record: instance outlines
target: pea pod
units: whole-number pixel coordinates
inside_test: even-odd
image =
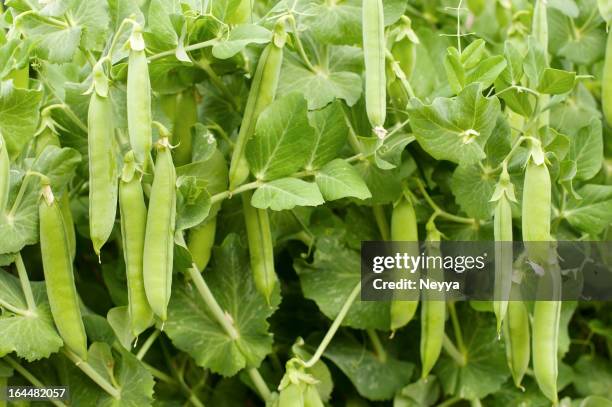
[[[89,163],[89,218],[90,234],[95,253],[100,257],[101,248],[109,238],[113,228],[116,214],[118,181],[116,163],[114,153],[114,138],[113,109],[108,90],[108,80],[105,76],[100,65],[96,65],[94,69],[94,85],[92,90],[88,113],[88,141]]]
[[[174,121],[173,134],[173,143],[176,147],[173,150],[173,156],[176,166],[181,166],[191,162],[192,154],[192,139],[191,128],[197,121],[197,104],[194,90],[190,89],[178,94],[176,101],[176,110],[178,113]]]
[[[269,304],[270,298],[277,281],[277,278],[274,267],[273,243],[267,210],[263,209],[257,209],[251,206],[250,202],[252,194],[248,193],[244,193],[242,197],[243,203],[243,210],[247,233],[250,259],[250,263],[256,287],[259,292],[264,295]]]
[[[497,330],[498,334],[501,332],[502,324],[507,311],[512,282],[513,262],[513,250],[512,243],[513,239],[512,222],[512,214],[510,201],[515,201],[513,184],[511,184],[509,175],[505,166],[504,167],[499,182],[491,200],[496,203],[494,214],[495,261],[494,298],[493,305],[497,323]]]
[[[301,384],[291,383],[284,388],[280,391],[278,402],[278,407],[304,407],[303,390]]]
[[[153,323],[153,314],[147,299],[143,279],[143,263],[145,234],[146,230],[147,213],[142,186],[136,172],[134,152],[130,152],[125,155],[123,172],[119,185],[119,203],[121,222],[121,230],[124,260],[126,269],[128,292],[128,310],[132,335],[136,337]]]
[[[532,21],[532,35],[543,53],[546,66],[549,64],[548,49],[549,33],[547,15],[547,0],[536,0],[534,6]],[[543,110],[538,117],[538,121],[541,126],[547,126],[549,123],[550,110]],[[543,107],[548,106],[550,99],[549,95],[543,94],[538,97],[538,104]]]
[[[421,328],[420,353],[422,368],[421,378],[426,378],[438,360],[442,347],[444,333],[446,310],[446,304],[443,298],[440,298],[440,294],[432,293],[425,291],[422,293],[423,299],[421,306]],[[432,221],[427,225],[428,239],[428,256],[440,256],[440,249],[439,245],[440,235]],[[427,270],[427,277],[439,281],[443,280],[442,270],[435,267]]]
[[[145,52],[145,45],[140,26],[136,25],[129,41],[130,49],[128,63],[127,90],[127,115],[128,129],[130,144],[137,162],[146,169],[147,164],[149,159],[152,142],[151,88],[147,58]]]
[[[362,7],[363,41],[363,45],[365,69],[365,90],[366,112],[369,120],[372,127],[379,137],[384,137],[385,133],[384,128],[384,124],[386,116],[386,88],[385,57],[386,51],[384,33],[384,22],[383,5],[382,0],[363,0]]]
[[[607,40],[605,59],[602,79],[601,84],[601,100],[603,113],[608,125],[612,126],[612,30],[609,30]]]
[[[303,406],[306,407],[325,407],[322,401],[316,386],[310,384],[306,384],[303,396],[304,403]]]
[[[260,57],[251,86],[239,132],[234,148],[229,169],[229,189],[233,189],[245,181],[249,174],[248,164],[245,157],[245,148],[248,141],[253,136],[258,116],[274,99],[278,85],[283,57],[283,50],[286,39],[283,23],[279,22],[276,26],[272,41],[266,47]]]
[[[190,229],[187,244],[193,260],[200,271],[203,271],[206,267],[210,259],[213,245],[214,245],[216,228],[216,215],[194,228]]]
[[[513,378],[514,383],[517,387],[522,388],[521,383],[524,375],[528,367],[530,358],[530,345],[529,316],[525,304],[515,298],[508,303],[506,319],[504,326],[504,334],[506,349],[506,359]],[[518,296],[518,286],[514,286],[513,289]]]
[[[151,189],[147,218],[144,244],[143,277],[146,296],[153,312],[164,322],[167,318],[167,307],[170,297],[172,277],[176,203],[176,174],[172,159],[168,137],[162,137],[157,144],[157,156],[155,166],[154,180]]]
[[[43,190],[43,198],[39,205],[41,255],[48,299],[55,324],[66,346],[83,359],[87,359],[87,340],[79,306],[78,298],[74,281],[73,268],[65,224],[60,207],[49,185],[44,185]]]
[[[416,215],[412,202],[408,199],[402,198],[395,206],[392,213],[391,226],[391,241],[411,242],[409,255],[419,257],[417,220]],[[391,330],[394,331],[410,322],[414,316],[418,305],[418,300],[412,301],[398,301],[391,301],[390,311],[391,317]],[[419,277],[416,273],[412,276]]]
[[[7,207],[9,195],[10,179],[10,161],[7,150],[5,141],[1,133],[0,136],[0,213],[3,217]]]
[[[410,80],[416,63],[416,47],[419,43],[419,40],[412,28],[411,20],[406,16],[401,16],[401,24],[391,48],[391,52],[394,58],[399,64],[407,80]]]

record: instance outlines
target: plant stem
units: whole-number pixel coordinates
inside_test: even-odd
[[[17,253],[15,260],[17,270],[23,293],[25,297],[28,308],[29,311],[35,314],[37,309],[32,290],[30,282],[28,278],[27,272],[20,253]]]
[[[42,382],[33,375],[25,368],[9,355],[7,355],[2,359],[6,362],[23,377],[36,387],[41,388],[47,387]],[[54,405],[58,407],[66,407],[66,404],[58,400],[49,399],[48,401]]]
[[[194,282],[199,293],[213,315],[217,321],[230,337],[232,340],[236,340],[240,337],[238,332],[230,320],[225,314],[211,292],[205,281],[195,265],[193,265],[188,271],[189,275]]]
[[[424,185],[420,179],[416,179],[417,185],[424,198],[434,211],[434,217],[439,216],[458,223],[471,224],[477,224],[476,220],[472,218],[467,218],[451,214],[441,209],[431,198],[425,189]]]
[[[9,212],[6,217],[10,220],[15,214],[17,210],[21,204],[28,186],[29,186],[29,181],[31,178],[31,174],[27,171],[23,179],[21,184],[14,202]]]
[[[175,379],[163,372],[145,362],[141,361],[141,362],[150,373],[155,377],[162,381],[166,382],[166,383],[175,385],[178,384]]]
[[[439,406],[436,407],[447,407],[457,403],[457,402],[461,401],[461,398],[457,397],[452,397],[437,405]]]
[[[213,84],[222,92],[225,97],[231,104],[234,109],[238,110],[239,107],[233,95],[227,87],[223,81],[211,67],[210,64],[206,58],[202,58],[194,62],[199,67],[206,73]]]
[[[112,397],[116,399],[120,399],[120,391],[116,388],[103,377],[88,363],[72,352],[66,349],[63,349],[63,353],[85,374],[108,394]]]
[[[457,349],[448,336],[444,333],[443,342],[443,348],[459,366],[464,366],[466,363],[465,356]]]
[[[255,368],[248,368],[247,371],[252,381],[263,401],[268,402],[271,396],[271,393],[259,371]]]
[[[371,342],[375,352],[378,358],[381,363],[386,363],[387,358],[387,354],[381,342],[376,330],[371,329],[367,329],[366,331],[369,338]]]
[[[389,225],[385,213],[383,205],[373,205],[372,210],[380,233],[383,240],[390,240],[390,234]]]
[[[142,360],[152,345],[158,337],[160,335],[160,331],[159,330],[155,330],[147,339],[139,350],[136,356],[138,360]]]
[[[299,35],[295,18],[291,14],[289,19],[291,27],[293,32],[293,36],[295,40],[297,50],[303,61],[306,66],[311,72],[316,73],[316,70],[310,61],[306,53],[300,38]]]
[[[456,310],[455,303],[451,300],[448,304],[449,312],[454,330],[455,338],[457,342],[459,349],[463,355],[467,354],[463,339],[463,337]]]
[[[198,43],[194,44],[184,47],[186,52],[192,51],[204,48],[215,45],[219,41],[216,39],[212,39]],[[165,51],[148,57],[149,62],[165,57],[175,55],[176,49]]]
[[[4,308],[15,314],[25,317],[31,316],[31,312],[27,310],[23,310],[12,305],[8,303],[1,299],[0,300],[0,307]]]
[[[354,288],[347,298],[341,309],[321,342],[314,355],[307,361],[303,363],[306,368],[311,367],[318,361],[333,338],[347,314],[351,306],[360,292],[361,282],[359,282]]]

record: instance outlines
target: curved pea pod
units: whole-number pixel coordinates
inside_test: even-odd
[[[147,58],[145,52],[145,45],[140,28],[136,27],[130,38],[130,49],[128,63],[127,90],[127,102],[126,106],[127,110],[128,133],[131,147],[137,162],[146,169],[150,154],[152,143],[151,88]]]
[[[0,133],[0,214],[4,215],[7,207],[9,195],[10,179],[10,161],[8,153],[4,139]]]
[[[192,154],[192,139],[191,128],[197,121],[197,104],[194,90],[190,89],[178,94],[176,102],[176,112],[178,113],[174,121],[173,134],[173,143],[175,146],[173,149],[173,155],[176,166],[181,166],[191,162]]]
[[[372,127],[379,136],[384,136],[384,124],[386,116],[386,88],[385,55],[386,51],[384,33],[384,22],[383,5],[382,0],[363,0],[362,7],[362,25],[363,45],[365,69],[365,90],[366,112],[369,120]]]
[[[258,116],[275,98],[279,80],[283,57],[283,50],[286,39],[286,35],[282,23],[277,23],[273,39],[265,48],[261,55],[254,75],[239,132],[234,148],[229,169],[229,189],[233,189],[245,181],[249,174],[249,169],[245,154],[245,146],[254,133]]]
[[[205,221],[201,224],[189,230],[187,245],[198,270],[203,271],[207,266],[211,256],[211,252],[215,241],[216,223],[216,215]]]
[[[521,383],[529,364],[530,356],[530,345],[529,316],[525,304],[521,301],[515,299],[508,303],[506,319],[504,326],[504,334],[506,349],[506,359],[513,378],[514,383],[517,387],[522,388]]]
[[[602,109],[606,120],[609,125],[612,126],[612,30],[609,30],[607,40],[605,59],[602,79],[601,83],[602,89],[601,88]]]
[[[277,282],[277,278],[274,267],[274,259],[273,244],[268,213],[266,209],[257,209],[251,206],[250,202],[252,193],[244,193],[242,197],[243,201],[243,211],[247,233],[250,259],[250,263],[254,279],[255,285],[258,291],[265,296],[267,302],[269,303],[274,288]]]
[[[164,137],[158,143],[158,149],[155,167],[155,172],[151,190],[146,224],[143,265],[143,277],[146,296],[153,312],[164,322],[167,318],[167,306],[169,302],[171,290],[172,276],[176,202],[176,174],[172,159],[168,138]]]
[[[304,398],[302,386],[294,383],[290,383],[290,384],[280,391],[278,402],[278,407],[304,407]]]
[[[391,237],[392,241],[410,242],[414,243],[409,246],[410,251],[409,255],[414,256],[419,256],[418,239],[418,234],[416,214],[412,203],[409,199],[402,198],[393,209],[391,221]],[[411,301],[393,300],[390,305],[391,325],[391,330],[394,331],[405,325],[411,321],[415,315],[419,300]],[[417,280],[419,275],[415,272],[412,276]]]
[[[143,278],[143,267],[144,245],[147,216],[147,210],[141,183],[135,169],[133,152],[129,152],[125,157],[123,173],[119,185],[119,201],[123,255],[126,269],[128,292],[128,310],[132,335],[136,337],[151,325],[153,321],[153,314],[146,296]]]
[[[556,405],[558,401],[557,386],[558,364],[558,342],[560,318],[561,302],[557,301],[535,301],[532,327],[533,331],[533,366],[535,378],[538,385],[543,394]]]
[[[59,205],[52,192],[50,186],[46,185],[43,189],[43,197],[39,205],[41,255],[48,299],[55,324],[67,348],[83,359],[87,359],[87,339],[81,315],[77,293],[74,282],[73,268],[65,224]]]
[[[421,307],[421,328],[420,353],[422,368],[421,378],[426,378],[436,363],[440,355],[444,336],[446,309],[446,304],[443,298],[439,294],[422,291],[423,300]],[[440,256],[440,249],[439,245],[440,235],[436,230],[432,230],[428,224],[428,256]],[[441,281],[443,280],[442,270],[435,267],[427,270],[427,277],[434,280]]]
[[[318,392],[315,385],[306,385],[303,395],[303,401],[304,399],[303,407],[325,407]]]
[[[415,32],[413,31],[410,19],[406,16],[401,16],[401,25],[397,33],[396,38],[391,47],[391,52],[394,58],[399,64],[407,80],[410,80],[416,63],[416,45],[419,44],[419,40]]]
[[[89,164],[89,218],[90,234],[95,253],[100,257],[100,250],[108,239],[114,226],[117,205],[118,185],[117,166],[113,149],[114,143],[113,109],[108,90],[103,84],[99,87],[94,85],[89,105],[88,116],[88,142]],[[103,83],[107,80],[99,72],[94,74],[94,81],[98,80]]]

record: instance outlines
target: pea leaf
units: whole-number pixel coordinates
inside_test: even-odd
[[[206,275],[207,284],[222,309],[229,314],[240,337],[234,340],[219,325],[195,288],[191,285],[178,283],[174,285],[169,307],[169,316],[165,326],[165,331],[176,347],[190,354],[198,364],[224,376],[231,376],[247,366],[257,367],[271,350],[272,338],[268,331],[268,324],[266,320],[274,311],[279,297],[273,298],[273,306],[268,306],[263,297],[256,290],[248,264],[248,258],[245,248],[241,246],[237,235],[229,235],[220,247],[214,251],[214,271]]]
[[[206,182],[200,178],[193,176],[181,176],[177,178],[178,187],[177,202],[176,230],[182,230],[191,228],[201,223],[209,214],[211,205],[210,198],[210,194],[206,188]]]
[[[574,88],[576,73],[552,68],[547,68],[541,73],[539,82],[538,91],[547,94],[562,94],[570,91]]]
[[[454,172],[451,181],[451,188],[457,202],[461,208],[468,216],[479,219],[490,219],[494,204],[489,201],[495,189],[497,182],[495,174],[485,172],[481,166],[477,164],[471,164],[469,165],[459,165]]]
[[[336,101],[322,109],[309,112],[308,115],[310,125],[314,128],[315,139],[315,143],[309,160],[304,167],[308,170],[317,169],[337,156],[340,151],[345,144],[348,133],[348,128],[345,121],[340,102]]]
[[[302,96],[295,92],[277,100],[261,113],[257,123],[254,137],[247,143],[246,156],[251,170],[257,179],[264,180],[271,180],[289,175],[303,167],[309,158],[315,141],[314,132],[308,122],[306,102]]]
[[[406,407],[429,406],[434,405],[440,394],[440,387],[436,377],[431,375],[426,378],[417,381],[408,385],[402,389],[396,395],[394,399],[394,407]]]
[[[612,387],[612,369],[607,361],[598,356],[593,356],[585,354],[581,356],[574,366],[576,373],[574,379],[574,386],[577,392],[582,396],[595,395],[610,397],[609,391]]]
[[[363,200],[371,197],[371,193],[357,171],[348,163],[342,159],[336,159],[327,164],[316,173],[315,178],[317,184],[326,200],[330,201],[346,197],[354,197]]]
[[[251,203],[254,207],[262,209],[271,209],[277,211],[291,209],[297,206],[317,206],[323,204],[324,200],[316,184],[295,178],[282,178],[264,184],[256,190],[251,199]]]
[[[315,39],[320,42],[334,44],[353,44],[361,41],[361,4],[357,1],[348,1],[334,4],[321,0],[308,2],[304,10],[304,15],[302,21],[309,29]]]
[[[64,191],[67,184],[74,175],[75,171],[81,160],[80,154],[75,150],[71,148],[62,148],[52,145],[48,145],[39,155],[33,165],[33,170],[41,173],[49,178],[54,193],[58,194]]]
[[[418,142],[430,155],[439,160],[448,160],[456,163],[471,164],[486,157],[483,148],[496,123],[496,118],[500,108],[498,98],[487,98],[481,95],[481,88],[479,84],[474,84],[467,87],[455,98],[436,98],[431,105],[425,105],[417,99],[413,99],[409,114],[414,133]]]
[[[10,157],[16,157],[27,143],[33,138],[39,118],[39,108],[43,92],[23,89],[13,87],[11,82],[0,82],[0,131],[6,143]]]
[[[300,279],[304,296],[316,302],[321,312],[331,319],[336,317],[346,299],[360,280],[360,258],[359,253],[345,248],[337,238],[323,236],[318,242],[313,263],[308,263],[299,259],[294,261],[294,266]],[[382,302],[363,302],[357,299],[351,308],[343,322],[344,326],[362,329],[389,329],[389,304]]]
[[[10,181],[9,212],[0,215],[0,253],[15,253],[19,251],[27,244],[35,244],[38,240],[38,201],[40,190],[40,186],[38,180],[33,176],[25,176],[25,171],[17,168],[13,167],[10,176]],[[19,188],[23,188],[23,193],[21,201],[16,202]]]
[[[584,232],[596,235],[600,233],[606,226],[612,222],[612,186],[588,184],[578,190],[577,193],[583,199],[577,199],[573,197],[569,199],[563,213],[564,218],[574,227]]]
[[[34,315],[25,316],[11,313],[5,310],[0,317],[0,357],[13,352],[29,361],[45,358],[58,351],[62,347],[63,343],[55,328],[46,294],[44,283],[36,282],[30,282],[32,289],[37,309]],[[28,310],[18,278],[0,269],[0,304],[8,304],[17,309]]]
[[[241,51],[247,46],[251,44],[264,44],[269,42],[272,37],[272,32],[263,27],[252,24],[243,24],[245,25],[240,25],[231,30],[227,40],[222,41],[214,45],[212,51],[213,56],[220,59],[225,59],[230,58]]]
[[[594,118],[588,125],[580,130],[576,136],[571,139],[569,158],[575,161],[577,166],[576,173],[576,179],[581,180],[587,180],[593,178],[599,171],[603,163],[603,142],[602,125],[600,120]]]

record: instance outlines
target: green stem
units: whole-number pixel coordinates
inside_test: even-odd
[[[455,346],[450,339],[446,334],[444,334],[443,341],[443,348],[454,361],[460,366],[465,366],[466,362],[465,357]]]
[[[17,315],[23,316],[24,317],[28,317],[32,315],[32,313],[31,312],[27,310],[23,310],[12,305],[8,303],[1,299],[0,300],[0,307],[4,308]]]
[[[307,361],[303,363],[306,368],[311,367],[319,360],[343,321],[351,306],[360,292],[361,282],[359,282],[354,288],[347,298],[341,309],[321,342],[314,355]]]
[[[160,330],[155,330],[147,339],[139,350],[136,356],[138,360],[142,360],[148,351],[160,334]]]
[[[316,70],[310,61],[306,53],[302,43],[299,35],[295,18],[291,14],[289,19],[292,31],[293,31],[293,36],[295,40],[297,50],[303,61],[306,66],[311,72],[316,73]]]
[[[379,231],[383,240],[390,240],[390,231],[389,226],[384,209],[383,205],[373,205],[372,209]]]
[[[169,384],[175,385],[179,383],[178,382],[170,376],[154,367],[145,362],[141,361],[141,362],[145,367],[152,375],[153,376],[158,379]]]
[[[237,340],[240,335],[230,320],[226,315],[216,300],[202,276],[194,264],[188,271],[189,275],[194,282],[199,293],[213,315],[217,321],[230,337],[233,340]]]
[[[11,209],[7,215],[7,218],[10,219],[14,216],[17,210],[21,204],[26,191],[29,185],[29,181],[31,177],[31,173],[27,172],[24,177],[21,184],[14,202]]]
[[[366,331],[369,338],[371,342],[375,352],[378,358],[381,363],[385,363],[387,360],[387,354],[384,348],[376,331],[372,329],[367,329]]]
[[[458,223],[477,225],[477,220],[472,218],[467,218],[451,214],[443,210],[434,202],[425,189],[423,183],[420,179],[416,179],[416,182],[419,189],[424,198],[429,205],[434,211],[434,215],[431,216],[434,218],[439,216]]]
[[[23,293],[25,297],[28,308],[29,311],[35,314],[37,310],[36,302],[35,302],[30,282],[28,278],[27,272],[20,253],[17,253],[15,260],[17,270]]]
[[[459,349],[464,356],[467,352],[464,344],[463,337],[456,310],[455,303],[451,301],[447,303],[454,331],[455,336]]]
[[[206,58],[202,58],[194,63],[203,70],[208,76],[211,81],[223,94],[227,100],[229,100],[231,104],[234,109],[238,110],[239,107],[231,91],[227,87],[223,81],[211,67],[210,64]]]
[[[115,399],[119,400],[121,395],[119,390],[116,388],[97,372],[90,364],[83,360],[77,355],[67,349],[63,349],[63,353],[84,373],[101,388],[108,394]]]
[[[6,362],[23,377],[36,387],[41,388],[48,387],[38,379],[25,368],[9,355],[7,355],[2,359]],[[58,407],[66,407],[66,404],[58,400],[49,399],[49,402]]]
[[[215,38],[213,39],[194,44],[185,47],[185,51],[187,52],[196,50],[212,46],[216,44],[219,41]],[[176,49],[165,51],[148,57],[149,62],[162,58],[169,56],[175,55]]]
[[[262,399],[266,402],[270,400],[271,393],[265,382],[263,378],[257,369],[252,367],[247,369],[248,374]]]
[[[457,403],[462,400],[460,397],[452,397],[437,405],[439,406],[436,407],[448,407],[452,405]]]

